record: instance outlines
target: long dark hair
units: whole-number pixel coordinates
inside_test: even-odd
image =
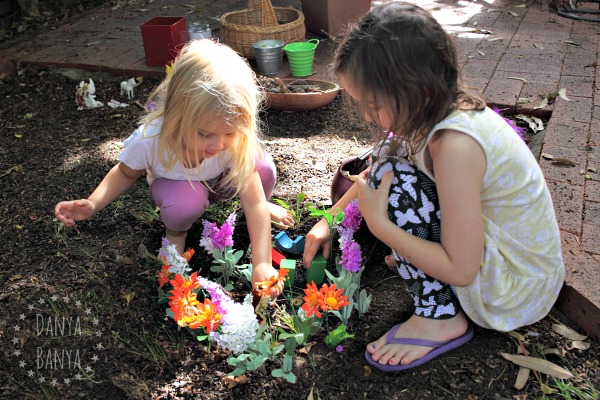
[[[365,103],[370,100],[375,102],[377,108],[385,108],[394,119],[390,127],[379,127],[392,130],[398,140],[407,141],[413,154],[421,149],[428,134],[434,126],[455,109],[470,110],[484,110],[486,101],[474,93],[467,93],[462,84],[454,45],[450,36],[436,20],[425,10],[415,5],[402,2],[390,2],[376,6],[350,30],[337,49],[333,66],[334,74],[346,76],[361,93],[361,108],[377,123],[377,114],[366,107]]]

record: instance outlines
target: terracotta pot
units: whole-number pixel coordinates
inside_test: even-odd
[[[315,85],[321,88],[322,92],[300,93],[282,93],[266,92],[269,99],[268,107],[277,110],[290,112],[309,111],[318,109],[332,102],[338,94],[340,87],[337,83],[333,82],[310,79],[304,81],[309,85]],[[285,85],[297,79],[282,79]]]
[[[342,163],[336,172],[332,181],[331,188],[331,198],[332,204],[336,204],[339,200],[350,188],[355,183],[347,175],[356,175],[365,170],[369,165],[369,157],[373,149],[369,149],[364,153],[358,156],[350,158]]]
[[[306,29],[322,36],[332,36],[334,37],[342,35],[347,28],[348,24],[356,22],[366,14],[370,9],[372,0],[301,0],[302,7],[302,11],[304,15]]]

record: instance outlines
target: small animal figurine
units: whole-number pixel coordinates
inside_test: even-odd
[[[276,248],[280,251],[289,253],[294,254],[299,254],[303,252],[305,244],[305,240],[304,236],[299,236],[292,241],[284,231],[280,231],[274,238],[274,244]]]
[[[143,80],[136,81],[136,79],[132,78],[131,78],[126,81],[122,81],[120,84],[120,94],[123,95],[127,95],[128,99],[132,99],[134,96],[134,90],[133,92],[134,87],[138,86],[142,81]]]
[[[75,100],[79,110],[86,108],[95,108],[103,106],[102,102],[95,100],[95,85],[92,79],[90,78],[88,83],[81,81],[78,88],[76,90],[76,98]]]

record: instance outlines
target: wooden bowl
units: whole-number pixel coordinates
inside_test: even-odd
[[[315,110],[324,106],[330,103],[334,100],[340,89],[339,85],[334,82],[310,79],[303,79],[310,85],[319,86],[323,92],[299,93],[284,93],[266,92],[269,99],[268,104],[269,108],[282,111],[295,112]],[[281,79],[286,85],[293,81],[298,80],[296,77],[295,79]]]

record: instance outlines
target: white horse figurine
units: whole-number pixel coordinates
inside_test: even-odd
[[[135,78],[131,78],[126,81],[122,81],[120,84],[120,94],[123,95],[127,95],[128,99],[132,99],[134,97],[134,93],[133,88],[137,86],[141,83],[141,79],[138,83]]]

